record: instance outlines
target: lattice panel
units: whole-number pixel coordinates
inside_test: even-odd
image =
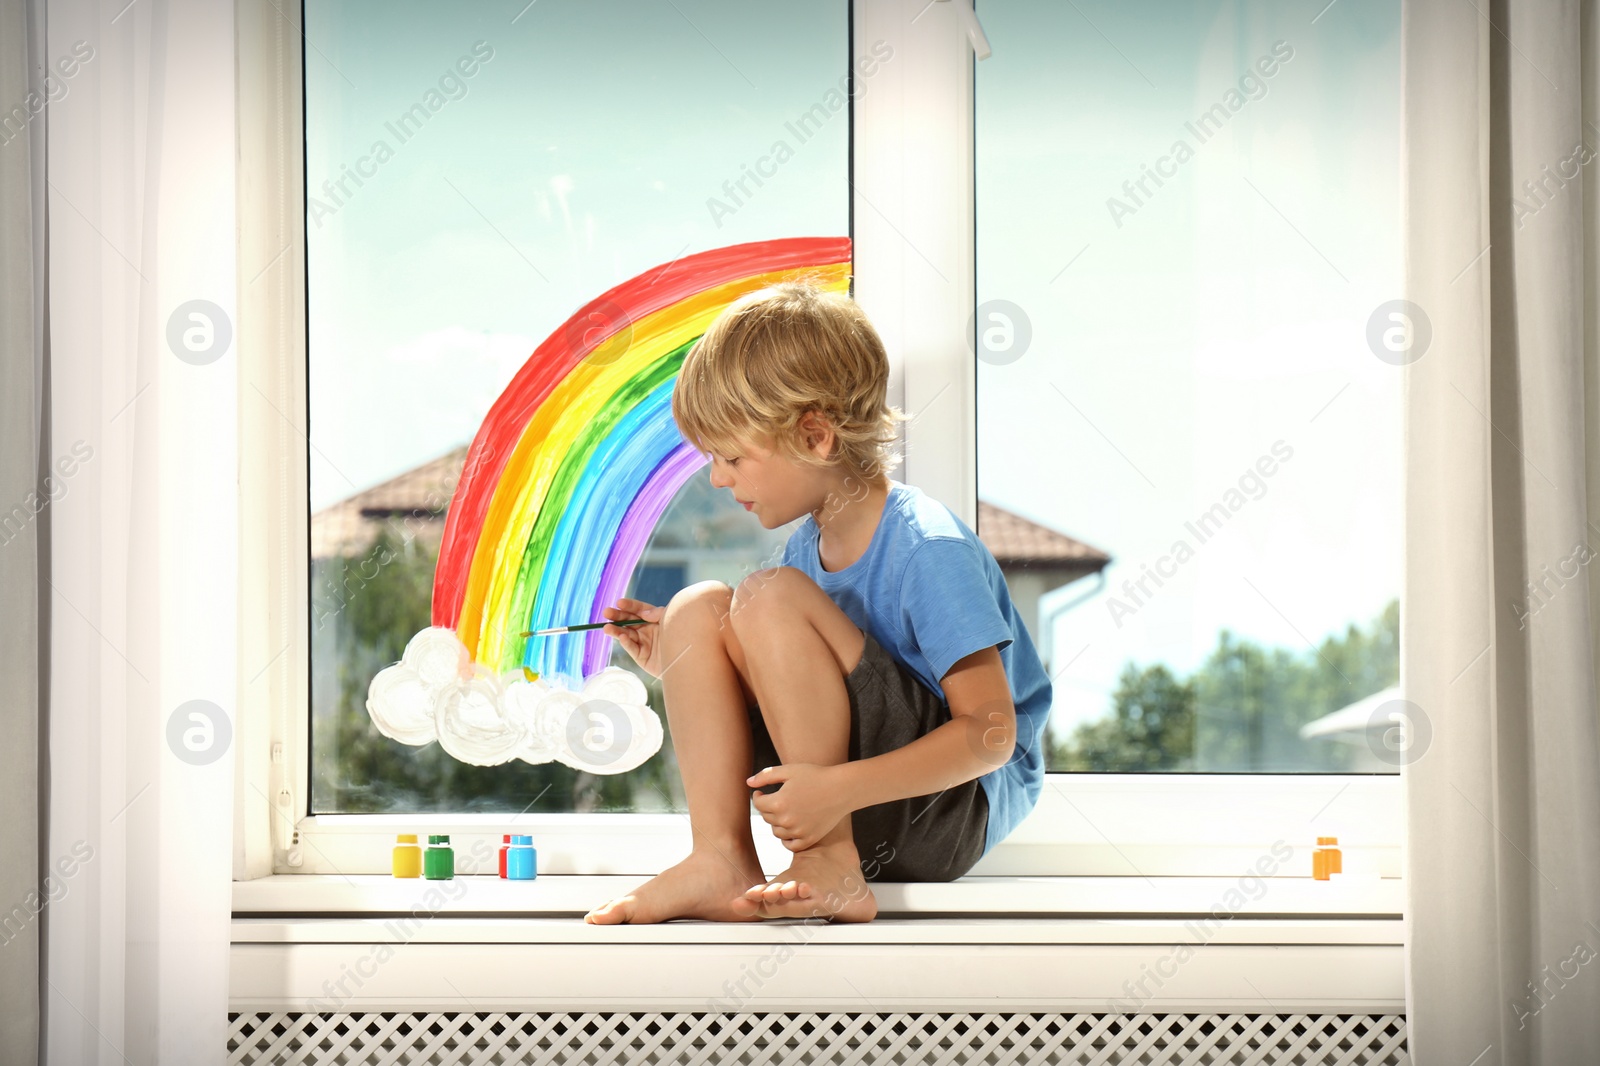
[[[825,1013],[368,1013],[230,1014],[228,1064],[334,1064],[338,1066],[568,1064],[587,1066],[759,1066],[844,1066],[848,1064],[995,1066],[1046,1064],[1053,1066],[1356,1066],[1409,1066],[1403,1015]]]

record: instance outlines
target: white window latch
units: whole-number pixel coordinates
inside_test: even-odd
[[[284,853],[287,866],[298,867],[304,862],[299,833],[295,826],[295,810],[293,796],[283,764],[283,754],[281,741],[272,744],[271,755],[279,785],[272,812],[273,834],[277,849]]]

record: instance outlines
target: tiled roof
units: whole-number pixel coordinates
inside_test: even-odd
[[[442,536],[445,513],[469,449],[465,445],[312,515],[311,526],[312,559],[325,559],[336,555],[359,556],[368,549],[385,519],[411,520],[410,527],[418,538],[436,543]],[[1002,567],[1052,568],[1094,574],[1111,562],[1108,554],[1066,535],[980,499],[976,531]]]
[[[442,537],[445,515],[468,450],[465,444],[436,459],[412,469],[312,515],[311,522],[311,554],[314,561],[339,555],[362,556],[376,537],[384,519],[412,520],[409,526],[418,539],[437,543]]]
[[[1061,567],[1091,573],[1099,571],[1112,560],[1108,554],[1062,533],[980,499],[978,505],[978,524],[975,530],[986,547],[1002,566]]]

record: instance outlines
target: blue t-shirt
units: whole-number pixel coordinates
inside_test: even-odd
[[[990,806],[984,853],[1003,840],[1034,807],[1042,790],[1044,769],[1043,732],[1052,701],[1051,684],[1025,625],[1014,606],[998,563],[972,530],[946,506],[915,487],[891,480],[889,495],[868,549],[857,561],[836,573],[823,570],[818,551],[818,525],[808,514],[786,543],[781,564],[807,573],[854,623],[876,640],[935,695],[945,698],[939,682],[956,662],[974,652],[998,645],[1016,712],[1017,738],[1012,759],[979,778]]]

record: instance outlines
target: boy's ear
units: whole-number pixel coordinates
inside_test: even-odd
[[[816,444],[826,439],[832,432],[832,426],[822,414],[815,410],[809,410],[802,417],[800,424],[803,443],[807,450],[812,450]]]

